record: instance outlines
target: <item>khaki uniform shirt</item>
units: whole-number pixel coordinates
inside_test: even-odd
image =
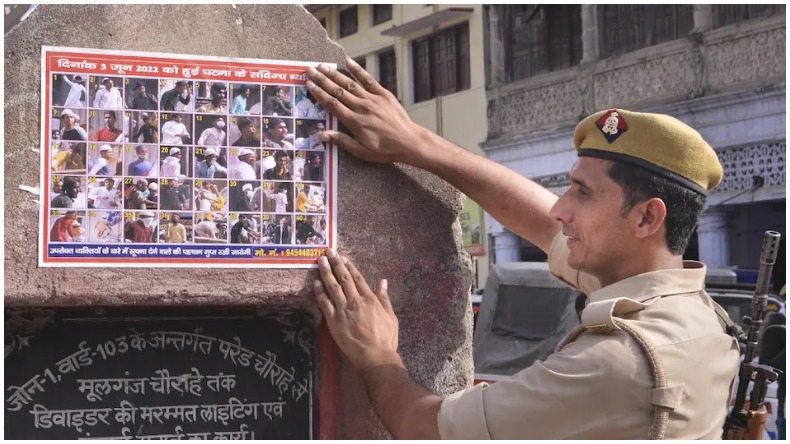
[[[581,321],[588,326],[611,322],[612,313],[630,326],[638,328],[652,343],[663,362],[668,382],[668,389],[655,390],[649,361],[639,345],[629,334],[621,330],[606,334],[585,333],[556,353],[507,379],[491,385],[481,384],[449,396],[443,401],[438,417],[439,430],[443,439],[647,439],[653,403],[672,408],[665,436],[669,439],[720,439],[739,360],[738,342],[728,335],[713,308],[714,303],[704,291],[705,266],[700,262],[684,261],[684,269],[654,271],[628,278],[604,288],[591,276],[573,269],[567,264],[568,250],[565,236],[557,234],[549,251],[549,268],[554,275],[588,294],[590,299]]]

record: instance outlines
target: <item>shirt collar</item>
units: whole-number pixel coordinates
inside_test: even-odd
[[[683,269],[667,269],[648,272],[627,278],[593,292],[589,295],[591,303],[611,299],[624,297],[639,302],[644,302],[659,296],[663,296],[696,292],[703,290],[706,271],[706,267],[703,263],[695,261],[683,261]]]

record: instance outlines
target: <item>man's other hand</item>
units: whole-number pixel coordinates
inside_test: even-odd
[[[383,163],[394,162],[408,162],[419,155],[420,146],[424,143],[426,130],[413,122],[395,97],[354,61],[348,57],[346,63],[348,68],[360,83],[325,65],[319,65],[317,69],[312,67],[307,71],[310,78],[305,84],[318,102],[338,118],[352,133],[354,137],[335,131],[325,131],[321,133],[321,141],[335,143],[355,156],[364,160]]]
[[[326,257],[319,258],[320,273],[322,281],[315,280],[315,293],[318,304],[326,320],[329,330],[338,346],[355,366],[361,369],[390,363],[391,360],[401,361],[397,353],[398,343],[398,322],[388,297],[386,280],[380,281],[376,294],[370,289],[364,278],[353,264],[333,251],[329,249]]]

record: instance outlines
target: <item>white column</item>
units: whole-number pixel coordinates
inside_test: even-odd
[[[520,261],[520,242],[518,236],[508,231],[492,234],[495,238],[494,244],[495,248],[495,263],[512,262],[516,262]]]
[[[505,81],[504,66],[505,68],[503,43],[501,39],[500,11],[499,8],[504,6],[496,5],[490,5],[488,8],[489,32],[489,49],[491,82],[491,86],[500,86]]]
[[[582,37],[582,45],[583,55],[581,63],[588,63],[598,60],[600,55],[599,46],[598,24],[597,9],[598,5],[581,5]]]
[[[713,27],[713,9],[712,5],[701,5],[695,4],[693,7],[693,28],[691,33],[702,33],[711,30]]]
[[[729,225],[727,219],[729,215],[728,211],[721,209],[710,209],[703,212],[698,219],[697,232],[698,239],[700,260],[707,265],[708,268],[718,268],[730,266],[728,229]]]

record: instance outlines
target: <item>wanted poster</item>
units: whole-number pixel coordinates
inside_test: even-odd
[[[72,48],[46,47],[42,49],[42,92],[40,266],[193,267],[315,267],[316,258],[335,246],[337,199],[337,147],[319,141],[319,132],[336,127],[334,118],[309,95],[305,86],[307,68],[315,63]]]

